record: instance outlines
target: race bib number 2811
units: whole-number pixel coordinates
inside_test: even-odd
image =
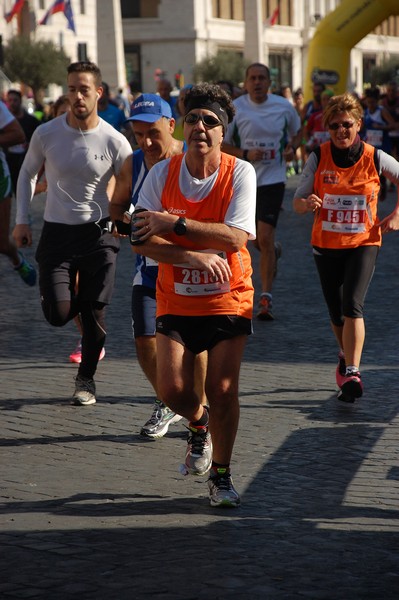
[[[173,265],[174,281],[174,289],[176,294],[188,296],[207,295],[212,295],[226,293],[230,291],[230,281],[222,283],[213,279],[211,275],[205,270],[196,269],[187,264],[177,264]],[[205,250],[204,252],[214,253],[219,255],[226,259],[226,253],[215,250]]]

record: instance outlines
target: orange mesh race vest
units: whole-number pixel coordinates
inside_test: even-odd
[[[374,148],[365,142],[363,155],[356,164],[347,168],[340,168],[335,165],[332,158],[330,142],[320,145],[321,154],[319,164],[315,174],[314,185],[314,191],[323,201],[322,207],[315,215],[311,242],[313,246],[332,249],[351,248],[363,245],[381,245],[381,235],[377,213],[377,206],[380,183],[379,176],[374,161]]]
[[[221,254],[228,262],[233,275],[228,283],[213,282],[207,272],[192,268],[189,264],[176,265],[160,263],[157,281],[157,316],[166,314],[198,316],[227,314],[252,318],[253,296],[253,288],[251,278],[252,271],[250,255],[245,244],[238,252],[230,253],[206,247],[201,247],[182,236],[171,235],[167,237],[174,243],[188,248]],[[161,200],[163,207],[171,214],[209,223],[223,223],[225,215],[233,194],[233,176],[236,158],[222,153],[218,176],[213,189],[207,197],[199,201],[191,201],[182,195],[179,186],[179,176],[183,155],[171,157],[166,181]]]

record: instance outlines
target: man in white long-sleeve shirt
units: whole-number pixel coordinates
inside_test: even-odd
[[[32,245],[32,234],[28,217],[30,201],[32,200],[38,171],[45,164],[48,189],[44,217],[44,224],[36,255],[39,266],[39,280],[42,308],[47,321],[54,326],[62,326],[79,314],[82,322],[82,358],[76,379],[73,403],[79,405],[90,405],[96,402],[94,377],[100,354],[105,342],[105,307],[111,302],[119,241],[108,232],[109,215],[107,187],[112,177],[118,174],[125,160],[131,153],[131,147],[126,138],[98,116],[97,103],[102,91],[100,70],[94,63],[83,61],[68,65],[68,94],[72,108],[70,112],[39,127],[33,134],[28,152],[20,172],[17,188],[17,219],[13,234],[18,246]],[[78,277],[78,290],[76,294],[77,273]]]

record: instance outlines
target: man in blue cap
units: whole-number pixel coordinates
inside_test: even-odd
[[[144,180],[153,165],[176,154],[180,154],[186,149],[184,142],[173,138],[175,123],[169,104],[157,94],[142,94],[133,102],[129,119],[138,147],[125,162],[117,179],[114,193],[110,205],[110,214],[113,221],[130,221],[130,215],[124,214],[133,212]],[[157,395],[155,323],[156,308],[155,291],[159,265],[154,261],[137,253],[132,290],[132,324],[138,362]],[[154,439],[163,437],[171,424],[180,421],[182,417],[171,411],[157,396],[150,419],[141,427],[141,435]],[[205,404],[204,383],[204,376],[206,368],[206,355],[203,353],[197,362],[197,391]]]

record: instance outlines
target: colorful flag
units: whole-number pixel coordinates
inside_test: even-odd
[[[70,0],[55,0],[51,7],[47,11],[44,16],[39,23],[39,25],[46,25],[50,17],[54,14],[59,12],[63,12],[68,22],[68,28],[72,30],[76,34],[73,14]]]
[[[279,7],[277,7],[273,12],[271,16],[267,18],[265,22],[265,26],[270,26],[268,27],[274,26],[277,22],[279,14]]]
[[[71,2],[72,1],[68,0],[65,3],[64,14],[68,22],[68,28],[74,32],[76,35],[76,32],[73,13],[72,10]]]
[[[25,0],[16,0],[12,8],[9,12],[5,14],[5,19],[9,24],[11,20],[12,20],[14,16],[20,13],[24,5]]]

